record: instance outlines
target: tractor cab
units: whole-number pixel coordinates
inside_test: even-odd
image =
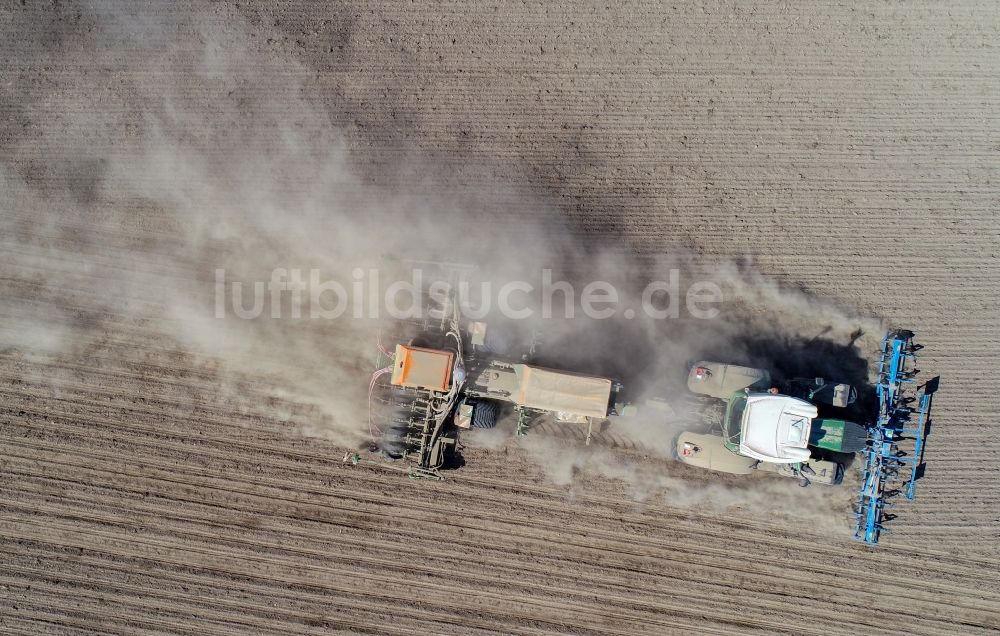
[[[819,414],[816,406],[797,398],[769,393],[750,393],[740,391],[733,394],[729,401],[724,421],[724,442],[727,449],[738,454],[768,463],[794,463],[808,460],[811,453],[808,448],[813,419]]]

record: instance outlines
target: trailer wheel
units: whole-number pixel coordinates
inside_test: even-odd
[[[498,406],[496,402],[484,400],[479,400],[474,404],[471,424],[471,428],[488,429],[495,427],[498,413]]]

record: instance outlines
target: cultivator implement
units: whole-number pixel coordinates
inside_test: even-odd
[[[412,462],[411,476],[441,478],[437,470],[445,461],[446,453],[451,452],[455,443],[454,437],[440,435],[441,424],[445,417],[440,399],[435,399],[429,392],[409,387],[392,385],[389,381],[399,348],[394,351],[385,348],[380,337],[378,347],[377,369],[372,377],[369,389],[369,426],[373,439],[377,439],[383,456],[388,459],[404,459]]]
[[[910,500],[914,499],[917,480],[924,475],[923,457],[924,443],[930,428],[930,413],[932,398],[938,384],[937,377],[924,384],[917,382],[916,353],[922,347],[913,342],[913,332],[900,330],[889,333],[883,340],[876,389],[879,405],[878,419],[869,429],[868,444],[863,454],[864,464],[863,479],[857,502],[855,539],[871,545],[876,544],[882,532],[887,531],[884,524],[897,516],[888,511],[896,504],[891,500],[901,495]]]

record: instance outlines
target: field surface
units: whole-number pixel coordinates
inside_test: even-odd
[[[0,631],[7,633],[197,634],[482,633],[662,634],[667,633],[921,634],[994,633],[1000,628],[1000,402],[990,380],[1000,353],[1000,54],[1000,15],[992,2],[837,3],[627,2],[417,2],[151,3],[148,15],[121,17],[116,3],[9,3],[0,10],[0,217]],[[234,367],[188,343],[176,299],[211,291],[213,266],[187,259],[187,229],[157,203],[171,198],[147,184],[193,168],[181,162],[123,171],[136,144],[156,149],[146,105],[153,103],[180,145],[255,126],[243,113],[264,111],[290,123],[261,132],[264,146],[319,118],[371,187],[408,192],[456,188],[487,198],[492,230],[510,235],[558,219],[584,248],[597,244],[636,261],[682,251],[701,267],[738,260],[811,302],[917,331],[925,373],[943,376],[927,453],[928,473],[876,551],[852,542],[846,496],[802,515],[733,486],[756,511],[700,503],[699,497],[639,496],[633,479],[568,467],[516,443],[468,446],[465,467],[442,482],[411,480],[387,468],[341,463],[346,445],[308,428],[315,413],[261,364]],[[696,490],[711,490],[713,481],[635,448],[611,451],[616,466],[662,473]],[[231,87],[196,81],[191,70],[219,64],[219,51],[245,50]],[[192,105],[228,118],[174,116]],[[172,331],[146,317],[171,314]],[[225,162],[208,149],[206,170]]]

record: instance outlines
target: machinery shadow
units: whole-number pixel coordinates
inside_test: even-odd
[[[842,408],[820,404],[820,416],[850,420],[866,426],[874,423],[879,411],[879,403],[875,386],[871,382],[871,365],[855,342],[864,334],[858,331],[845,340],[837,340],[821,335],[813,337],[799,337],[770,334],[756,337],[747,337],[742,343],[742,356],[734,356],[734,350],[722,348],[706,352],[706,357],[752,366],[769,369],[775,384],[780,386],[783,382],[796,378],[822,377],[828,382],[842,382],[851,384],[857,391],[857,398],[853,404]],[[855,454],[837,453],[833,459],[849,466],[856,458]]]

